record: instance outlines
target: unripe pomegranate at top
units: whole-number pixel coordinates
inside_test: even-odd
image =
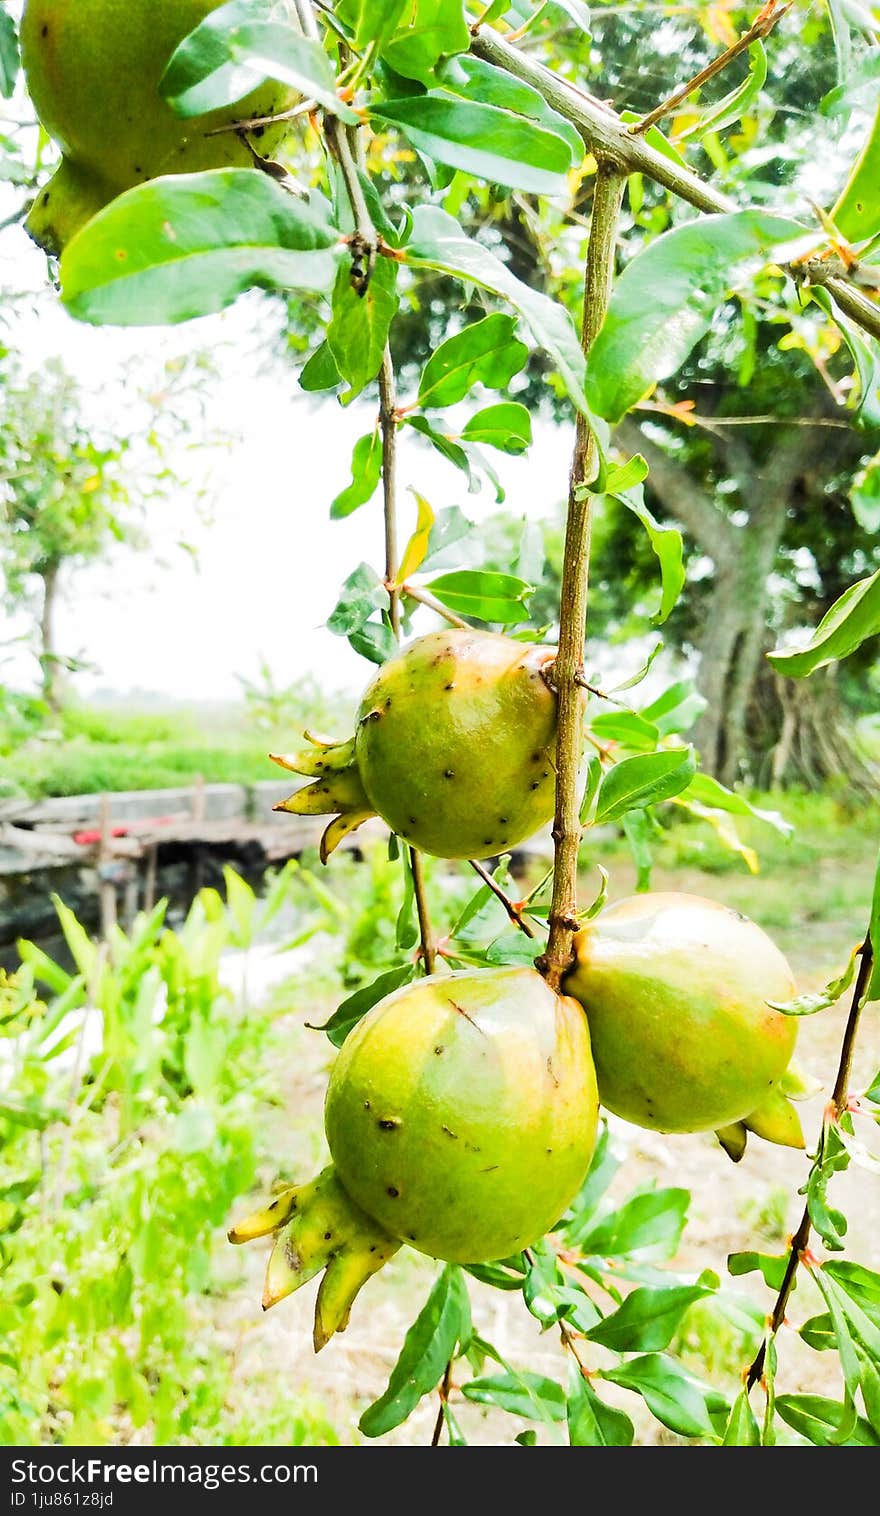
[[[339,813],[326,832],[322,852],[325,859],[345,834],[376,813],[407,842],[429,853],[446,858],[482,858],[515,846],[548,822],[554,813],[557,699],[547,678],[557,650],[523,643],[500,634],[452,628],[420,636],[383,665],[365,692],[358,711],[356,735],[347,743],[314,743],[310,751],[274,758],[285,768],[317,779],[277,808],[299,814]]]
[[[59,254],[78,229],[112,199],[132,186],[164,174],[187,173],[230,166],[252,167],[253,155],[234,132],[211,136],[212,129],[238,120],[279,113],[299,98],[288,86],[266,82],[233,106],[190,120],[181,119],[158,93],[159,82],[176,47],[223,0],[26,0],[21,25],[22,60],[28,89],[41,124],[62,149],[63,159],[53,179],[38,197],[25,225],[32,238],[49,253]],[[288,128],[283,123],[251,132],[254,147],[263,158],[272,153]]]
[[[581,1002],[588,1017],[601,1102],[607,1109],[637,1125],[665,1132],[692,1132],[715,1129],[731,1156],[741,1157],[746,1133],[725,1129],[741,1126],[785,1145],[804,1146],[799,1120],[785,1095],[811,1092],[799,1074],[790,1068],[797,1035],[797,1021],[772,1008],[767,1001],[788,1002],[795,994],[795,981],[786,959],[763,930],[740,914],[710,900],[679,893],[645,893],[617,902],[582,930],[575,939],[576,963],[562,987]]]

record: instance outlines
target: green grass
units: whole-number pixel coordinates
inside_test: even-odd
[[[268,759],[269,751],[293,747],[303,726],[274,731],[255,722],[243,706],[158,711],[154,713],[77,706],[65,712],[61,732],[35,735],[11,754],[0,758],[0,795],[20,795],[31,798],[187,786],[199,775],[208,783],[254,783],[277,778],[279,772]],[[345,736],[347,712],[340,716],[339,734]]]

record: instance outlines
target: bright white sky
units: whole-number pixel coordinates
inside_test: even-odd
[[[77,572],[68,584],[58,619],[58,647],[97,666],[98,673],[78,675],[75,687],[85,696],[96,690],[156,692],[176,698],[221,699],[241,695],[236,675],[254,676],[264,655],[280,684],[312,671],[331,688],[359,690],[368,671],[366,663],[323,627],[343,578],[363,559],[382,569],[382,519],[380,497],[342,522],[329,521],[329,502],[348,480],[352,443],[373,424],[373,406],[342,407],[331,397],[309,400],[300,390],[293,370],[261,363],[254,325],[264,307],[248,296],[221,317],[206,318],[175,329],[98,330],[72,320],[46,284],[44,258],[17,228],[0,238],[0,287],[42,291],[3,335],[34,366],[56,354],[86,387],[100,391],[108,424],[131,404],[120,369],[123,364],[139,366],[146,384],[162,359],[202,346],[214,350],[223,377],[212,387],[211,426],[241,439],[231,450],[210,457],[212,525],[198,523],[191,498],[157,512],[149,531],[164,565],[158,568],[153,554],[119,550],[111,561]],[[530,453],[519,460],[491,453],[507,489],[507,510],[535,517],[555,513],[565,492],[570,444],[569,430],[542,423]],[[404,532],[415,517],[408,485],[416,485],[436,509],[456,503],[476,521],[498,509],[490,489],[469,497],[464,477],[415,439],[402,449],[401,494]],[[20,658],[16,670],[22,681],[33,679],[33,660]],[[198,548],[198,566],[174,544],[188,540]],[[0,644],[11,633],[0,627]],[[434,624],[425,611],[424,630]]]

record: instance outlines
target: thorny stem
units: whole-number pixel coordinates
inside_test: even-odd
[[[431,1447],[438,1447],[442,1433],[444,1418],[444,1409],[450,1394],[453,1365],[453,1359],[450,1359],[447,1364],[441,1385],[437,1388],[440,1403],[431,1441]]]
[[[510,919],[524,934],[531,938],[535,938],[535,933],[519,909],[493,877],[478,860],[470,859],[470,865],[484,883],[502,904]]]
[[[573,936],[577,928],[577,869],[581,830],[579,815],[579,774],[583,740],[584,694],[578,682],[583,676],[590,545],[591,497],[585,486],[594,478],[597,459],[595,439],[584,414],[578,413],[571,473],[560,605],[560,635],[553,676],[558,702],[556,757],[556,806],[554,824],[554,876],[547,951],[538,965],[553,988],[558,988],[571,957]],[[613,283],[616,230],[626,179],[611,165],[600,160],[597,172],[585,274],[582,344],[586,354],[604,319]]]
[[[559,1324],[561,1341],[565,1349],[570,1352],[576,1363],[581,1375],[588,1384],[591,1378],[591,1373],[582,1360],[577,1348],[577,1339],[564,1320],[560,1320]]]
[[[676,89],[669,97],[636,123],[629,128],[632,135],[642,134],[658,121],[671,112],[694,92],[724,69],[754,43],[767,35],[790,7],[790,2],[780,6],[779,0],[768,0],[752,25],[737,41],[711,62],[689,81]]]
[[[842,1044],[838,1069],[830,1104],[831,1117],[838,1117],[846,1108],[852,1061],[864,997],[873,969],[873,949],[869,935],[863,943],[860,954],[860,965],[851,1002]],[[768,1325],[765,1337],[746,1375],[746,1390],[750,1390],[762,1377],[769,1341],[775,1337],[784,1321],[788,1303],[794,1287],[797,1271],[810,1240],[812,1227],[808,1202],[799,1225],[791,1240],[785,1274]]]
[[[746,208],[702,179],[697,173],[661,153],[640,135],[634,135],[611,107],[559,76],[511,44],[491,27],[483,26],[472,36],[471,52],[534,87],[551,106],[578,129],[588,150],[598,159],[616,166],[621,173],[641,173],[706,214],[727,213]],[[798,265],[797,278],[827,288],[839,309],[865,331],[880,339],[880,306],[844,278],[842,269],[818,257]]]

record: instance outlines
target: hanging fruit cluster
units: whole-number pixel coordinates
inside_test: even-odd
[[[773,1142],[803,1147],[800,1123],[789,1097],[812,1093],[792,1063],[797,1023],[767,1003],[793,997],[794,979],[782,954],[762,930],[735,911],[692,895],[653,893],[619,901],[581,929],[561,995],[532,967],[438,972],[396,991],[373,1007],[345,1040],[329,1078],[324,1127],[333,1163],[313,1183],[290,1190],[229,1234],[235,1243],[274,1232],[263,1305],[272,1305],[324,1269],[315,1316],[315,1350],[346,1325],[356,1292],[404,1243],[435,1258],[477,1265],[521,1253],[553,1228],[579,1191],[593,1155],[600,1106],[634,1124],[664,1132],[714,1131],[731,1158],[741,1158],[749,1130]],[[335,813],[321,846],[324,860],[347,832],[377,813],[406,841],[442,857],[486,857],[523,840],[552,816],[556,718],[552,648],[529,647],[501,635],[449,629],[417,639],[382,667],[361,700],[354,738],[338,744],[313,739],[309,751],[275,760],[312,780],[278,808],[298,814]]]

